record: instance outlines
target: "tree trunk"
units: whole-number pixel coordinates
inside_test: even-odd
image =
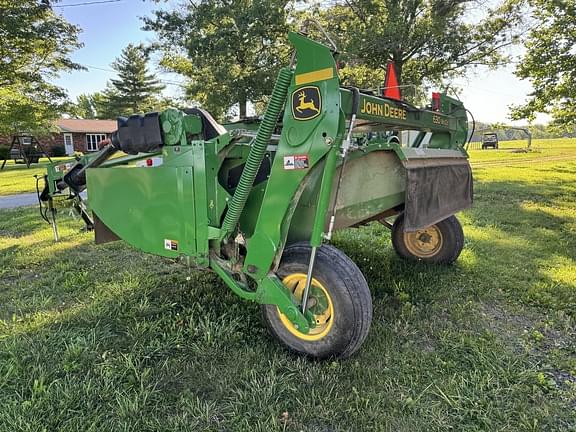
[[[402,52],[397,51],[393,53],[393,60],[395,67],[397,77],[398,85],[401,86],[403,85],[402,76],[403,63]]]
[[[245,97],[241,97],[239,103],[239,117],[241,120],[246,118],[247,104],[246,98]]]

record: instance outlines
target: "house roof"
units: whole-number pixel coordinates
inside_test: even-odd
[[[78,119],[60,119],[55,122],[62,132],[96,133],[111,133],[117,129],[117,122],[113,120]]]

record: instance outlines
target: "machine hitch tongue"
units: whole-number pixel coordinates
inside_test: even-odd
[[[105,144],[105,146],[95,154],[94,158],[84,165],[80,163],[71,168],[69,172],[65,175],[63,180],[66,185],[64,188],[68,186],[76,192],[79,193],[86,188],[86,170],[89,168],[94,168],[98,167],[112,156],[117,150],[117,148],[111,144],[109,140],[105,140],[100,142]]]

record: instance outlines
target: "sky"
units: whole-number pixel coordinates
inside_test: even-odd
[[[114,78],[116,74],[109,65],[120,55],[123,48],[130,43],[148,42],[154,40],[154,34],[140,30],[143,24],[139,16],[149,16],[158,5],[140,0],[124,0],[112,3],[71,6],[70,5],[99,0],[64,0],[53,5],[54,12],[62,15],[67,21],[79,27],[82,31],[79,37],[84,46],[72,54],[72,60],[84,66],[89,70],[62,74],[56,83],[67,89],[69,94],[73,99],[80,94],[103,90],[109,78]]]
[[[154,33],[143,31],[141,16],[152,16],[152,11],[159,8],[158,4],[149,1],[135,0],[122,0],[105,3],[70,6],[76,4],[104,0],[63,0],[54,5],[54,10],[64,16],[68,21],[83,29],[79,39],[85,46],[72,54],[73,60],[87,67],[88,71],[77,71],[63,75],[55,82],[66,89],[73,100],[81,93],[90,93],[104,89],[107,81],[116,76],[110,65],[128,43],[150,42],[155,39]],[[496,122],[519,125],[527,123],[523,121],[515,122],[508,120],[509,105],[523,103],[531,90],[530,82],[520,80],[513,75],[514,65],[494,71],[483,68],[476,68],[467,78],[459,79],[453,84],[462,89],[460,98],[478,121],[491,123]],[[179,87],[167,84],[166,93],[171,96],[178,95]],[[160,75],[161,79],[172,81],[179,81],[173,74]],[[550,119],[545,115],[539,115],[536,123],[545,123]]]

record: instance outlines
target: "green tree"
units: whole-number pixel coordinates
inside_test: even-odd
[[[145,19],[146,29],[156,31],[160,41],[158,47],[162,53],[161,65],[169,71],[181,74],[188,78],[187,96],[199,103],[217,117],[222,118],[234,104],[238,104],[240,117],[246,117],[247,101],[256,102],[271,93],[279,66],[287,61],[289,50],[286,44],[287,22],[293,6],[290,0],[270,0],[266,1],[250,0],[227,1],[223,0],[202,0],[195,2],[181,2],[174,11],[156,11],[153,17]]]
[[[61,88],[49,82],[60,72],[81,69],[81,66],[72,62],[69,57],[70,53],[81,46],[77,37],[80,30],[67,22],[61,17],[54,13],[48,0],[21,0],[17,2],[10,0],[0,0],[0,78],[0,134],[6,135],[21,131],[37,131],[49,128],[52,121],[69,108],[66,92]]]
[[[103,97],[101,93],[97,92],[92,94],[81,94],[77,96],[76,101],[74,105],[71,110],[71,114],[76,117],[84,119],[94,119],[98,118],[98,105],[102,103]]]
[[[142,45],[129,44],[122,52],[121,56],[115,60],[112,66],[118,73],[118,78],[110,80],[106,88],[102,93],[102,101],[96,103],[97,117],[102,118],[111,118],[121,115],[128,115],[134,113],[151,111],[161,104],[161,92],[165,87],[148,68],[149,55]]]
[[[485,8],[481,13],[477,1],[461,0],[347,0],[345,5],[338,5],[313,11],[309,15],[317,16],[337,39],[340,50],[342,63],[341,74],[350,84],[362,87],[375,87],[382,82],[387,61],[394,60],[400,84],[419,86],[432,83],[438,85],[453,77],[466,74],[471,67],[480,65],[496,67],[506,62],[507,58],[502,52],[503,48],[517,42],[521,17],[521,10],[517,0],[501,0],[491,8]]]
[[[529,0],[532,10],[534,25],[529,33],[525,44],[526,52],[516,71],[517,77],[530,80],[534,89],[526,103],[521,106],[515,106],[512,110],[512,118],[534,120],[536,113],[550,113],[553,118],[553,125],[559,128],[569,128],[573,130],[576,122],[576,3],[572,0]]]

